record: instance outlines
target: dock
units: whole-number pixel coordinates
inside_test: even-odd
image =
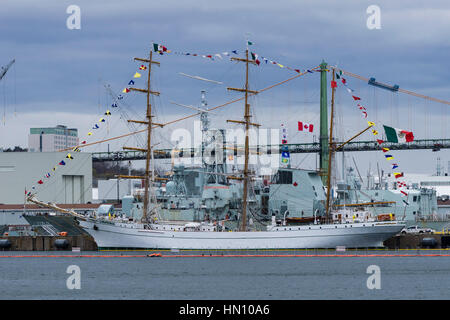
[[[1,237],[0,241],[10,245],[0,248],[1,251],[68,251],[77,250],[77,248],[82,251],[97,251],[97,246],[94,240],[91,236],[81,235],[69,236],[64,237],[56,236],[21,236]]]
[[[70,216],[58,215],[60,216],[54,216],[46,214],[39,215],[25,215],[21,217],[21,213],[16,213],[15,221],[20,221],[21,225],[16,224],[12,226],[0,225],[0,251],[70,251],[74,250],[87,251],[98,251],[98,248],[92,236],[79,226],[77,220]],[[383,242],[385,249],[390,250],[415,249],[446,249],[450,248],[450,233],[439,233],[407,234],[399,234]]]
[[[7,225],[0,225],[0,251],[47,251],[66,250],[97,251],[97,246],[92,236],[79,226],[77,221],[73,217],[67,216],[52,216],[47,214],[37,215],[22,215],[16,212],[15,223]]]
[[[402,249],[420,249],[424,248],[433,249],[445,249],[450,248],[450,234],[422,233],[424,234],[403,234],[397,235],[383,242],[386,247],[391,250]]]

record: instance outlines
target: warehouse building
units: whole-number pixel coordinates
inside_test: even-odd
[[[72,153],[73,160],[66,158],[66,153],[62,152],[0,152],[0,204],[19,204],[24,203],[25,196],[24,190],[35,192],[38,199],[45,202],[50,202],[60,204],[72,204],[92,202],[92,155],[89,153]],[[61,161],[64,161],[65,165],[60,165]],[[37,183],[41,180],[42,184]]]

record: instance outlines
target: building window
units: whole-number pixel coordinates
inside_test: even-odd
[[[290,171],[285,171],[279,170],[281,171],[278,171],[274,178],[274,183],[277,184],[292,184],[292,172]]]

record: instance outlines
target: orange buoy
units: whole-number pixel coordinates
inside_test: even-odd
[[[149,254],[148,257],[162,257],[162,254],[158,253],[151,253],[153,254]]]

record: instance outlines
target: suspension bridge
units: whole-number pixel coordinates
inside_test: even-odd
[[[435,152],[444,149],[450,149],[450,139],[423,139],[408,143],[392,143],[386,142],[382,145],[392,150],[422,150],[427,149]],[[257,146],[251,149],[255,152],[262,153],[267,150],[267,154],[276,153],[281,153],[281,147],[287,145],[290,153],[320,153],[320,142],[308,143],[268,145],[263,147]],[[135,160],[144,160],[146,157],[146,152],[141,151],[125,150],[127,151],[103,152],[96,152],[92,153],[92,158],[94,162],[120,161]],[[343,147],[336,152],[375,151],[379,151],[379,144],[375,141],[350,141]],[[201,154],[201,148],[187,148],[183,149],[176,149],[177,157],[195,157]],[[159,149],[154,151],[154,159],[170,159],[173,155],[174,149]],[[235,156],[239,153],[236,149],[243,148],[243,146],[236,146],[233,153]],[[336,145],[341,145],[341,142],[335,142]]]

